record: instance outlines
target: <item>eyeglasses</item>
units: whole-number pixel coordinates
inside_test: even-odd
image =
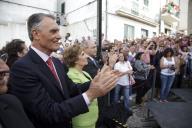
[[[4,79],[4,77],[9,75],[9,71],[0,71],[0,80]]]
[[[8,56],[8,54],[6,53],[4,53],[0,55],[0,59],[1,59],[6,62],[7,62]]]

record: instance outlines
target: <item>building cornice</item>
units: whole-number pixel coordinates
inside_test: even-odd
[[[131,19],[136,21],[139,22],[149,25],[153,27],[157,27],[159,24],[151,19],[147,17],[143,17],[137,16],[133,14],[129,13],[126,11],[122,9],[118,9],[116,12],[117,15]]]

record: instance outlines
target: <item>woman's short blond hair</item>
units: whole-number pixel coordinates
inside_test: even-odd
[[[68,47],[64,50],[63,56],[63,60],[66,65],[70,67],[74,67],[75,66],[75,62],[78,60],[78,56],[80,55],[83,50],[81,46],[77,44],[73,44],[75,45],[72,45]]]

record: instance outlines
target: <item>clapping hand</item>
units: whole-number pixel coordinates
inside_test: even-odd
[[[104,95],[115,87],[116,83],[118,79],[118,78],[123,74],[115,70],[111,70],[109,66],[105,65],[104,65],[100,72],[96,75],[94,79],[93,79],[89,88],[86,92],[87,95],[90,101],[91,101],[96,98]]]
[[[109,54],[108,56],[109,58],[108,62],[110,67],[112,68],[115,64],[117,62],[118,56],[117,54],[111,54],[113,55]]]

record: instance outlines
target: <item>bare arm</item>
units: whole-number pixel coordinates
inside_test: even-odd
[[[163,56],[160,61],[160,68],[163,69],[170,67],[168,65],[164,65],[164,63]]]

